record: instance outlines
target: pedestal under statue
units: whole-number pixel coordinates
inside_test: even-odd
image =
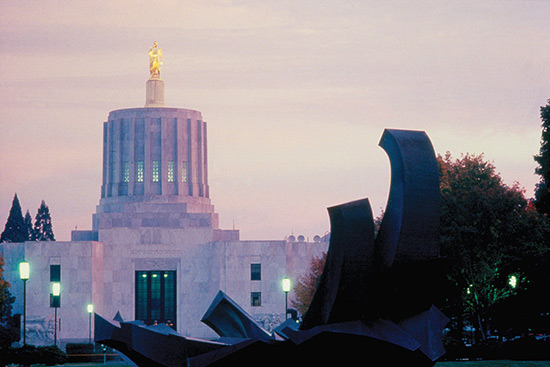
[[[149,65],[150,77],[146,83],[146,100],[145,107],[164,107],[164,81],[160,77],[160,69],[163,63],[162,49],[158,47],[158,43],[155,41],[153,45],[148,52],[149,56]]]

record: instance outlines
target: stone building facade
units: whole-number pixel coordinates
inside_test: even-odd
[[[281,280],[287,276],[294,282],[307,271],[313,258],[321,256],[328,247],[328,238],[316,236],[314,241],[295,240],[293,236],[283,240],[240,241],[238,230],[226,230],[218,228],[218,218],[209,196],[207,156],[207,125],[199,111],[164,107],[164,82],[157,77],[147,80],[146,107],[114,110],[103,125],[103,178],[100,201],[92,218],[92,230],[74,231],[70,242],[33,242],[0,244],[0,252],[6,260],[4,276],[13,286],[9,289],[16,298],[13,313],[23,314],[23,285],[18,272],[18,264],[24,260],[30,263],[31,274],[27,284],[27,342],[34,344],[52,344],[55,325],[60,342],[87,341],[90,333],[87,304],[94,304],[94,311],[108,318],[118,313],[125,320],[142,320],[147,323],[168,323],[182,335],[205,338],[216,337],[212,330],[199,321],[219,290],[224,291],[269,330],[285,318],[285,295],[281,288]],[[54,323],[54,310],[50,306],[52,274],[60,273],[61,305],[56,311],[58,318]]]

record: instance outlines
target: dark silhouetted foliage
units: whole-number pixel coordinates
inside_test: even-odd
[[[34,230],[32,222],[32,218],[28,210],[27,210],[25,215],[24,218],[24,222],[27,235],[28,235],[26,240],[32,240],[33,236]]]
[[[43,199],[36,215],[33,233],[33,240],[40,241],[55,241],[49,209],[44,200]]]
[[[67,354],[56,346],[41,346],[37,347],[32,345],[26,345],[19,348],[10,348],[2,353],[2,357],[0,360],[0,366],[4,366],[8,364],[13,364],[13,363],[25,366],[29,366],[35,364],[44,364],[48,366],[53,366],[59,364],[63,364],[67,362]]]
[[[321,256],[313,259],[310,266],[309,271],[300,277],[297,283],[294,287],[294,298],[291,302],[292,306],[302,315],[304,315],[308,309],[311,303],[322,273],[327,255],[325,251]]]
[[[545,214],[550,215],[550,99],[549,99],[546,106],[541,106],[542,133],[541,138],[541,145],[539,154],[534,157],[535,161],[539,164],[535,171],[536,174],[540,175],[540,182],[537,184],[535,194],[535,205],[538,211]]]
[[[11,315],[12,309],[12,304],[14,303],[15,299],[9,291],[10,283],[3,278],[3,271],[4,261],[3,256],[0,255],[0,353],[4,349],[10,346],[12,342],[17,340],[18,336],[17,330],[14,324],[14,320]]]
[[[466,155],[454,161],[448,152],[445,157],[438,156],[442,200],[441,213],[441,254],[447,258],[449,265],[447,302],[443,307],[445,313],[453,318],[455,329],[461,332],[464,318],[477,328],[477,339],[485,340],[492,328],[491,321],[495,314],[496,307],[504,302],[524,296],[527,289],[535,290],[541,283],[539,271],[550,266],[547,262],[550,246],[544,240],[549,230],[547,218],[530,208],[523,189],[516,184],[510,187],[504,183],[492,164],[484,160],[483,155]],[[512,274],[517,281],[517,287],[510,287],[509,280]],[[506,315],[509,320],[514,319],[518,312],[528,310],[515,310],[514,313]],[[542,292],[539,297],[545,297]]]
[[[27,234],[20,204],[17,194],[15,194],[6,224],[4,230],[0,236],[0,242],[23,242],[29,239],[28,238]]]

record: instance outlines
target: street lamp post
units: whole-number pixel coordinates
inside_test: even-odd
[[[60,307],[60,295],[61,287],[59,282],[56,282],[52,283],[52,290],[50,306],[54,308],[54,345],[57,346],[57,308]]]
[[[23,302],[23,344],[26,345],[26,283],[29,278],[30,272],[29,263],[25,261],[24,261],[19,264],[20,279],[23,280],[23,288],[24,293]]]
[[[283,291],[285,294],[285,320],[287,319],[288,301],[288,292],[290,291],[291,287],[291,282],[289,278],[288,277],[284,277],[286,278],[283,278],[282,285]]]
[[[89,344],[91,344],[91,338],[92,322],[92,318],[93,308],[94,310],[93,304],[88,304],[87,307],[87,311],[89,315]]]

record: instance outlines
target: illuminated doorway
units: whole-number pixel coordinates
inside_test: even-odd
[[[159,324],[164,323],[176,330],[176,271],[136,271],[135,278],[135,319],[143,321],[146,325]]]

